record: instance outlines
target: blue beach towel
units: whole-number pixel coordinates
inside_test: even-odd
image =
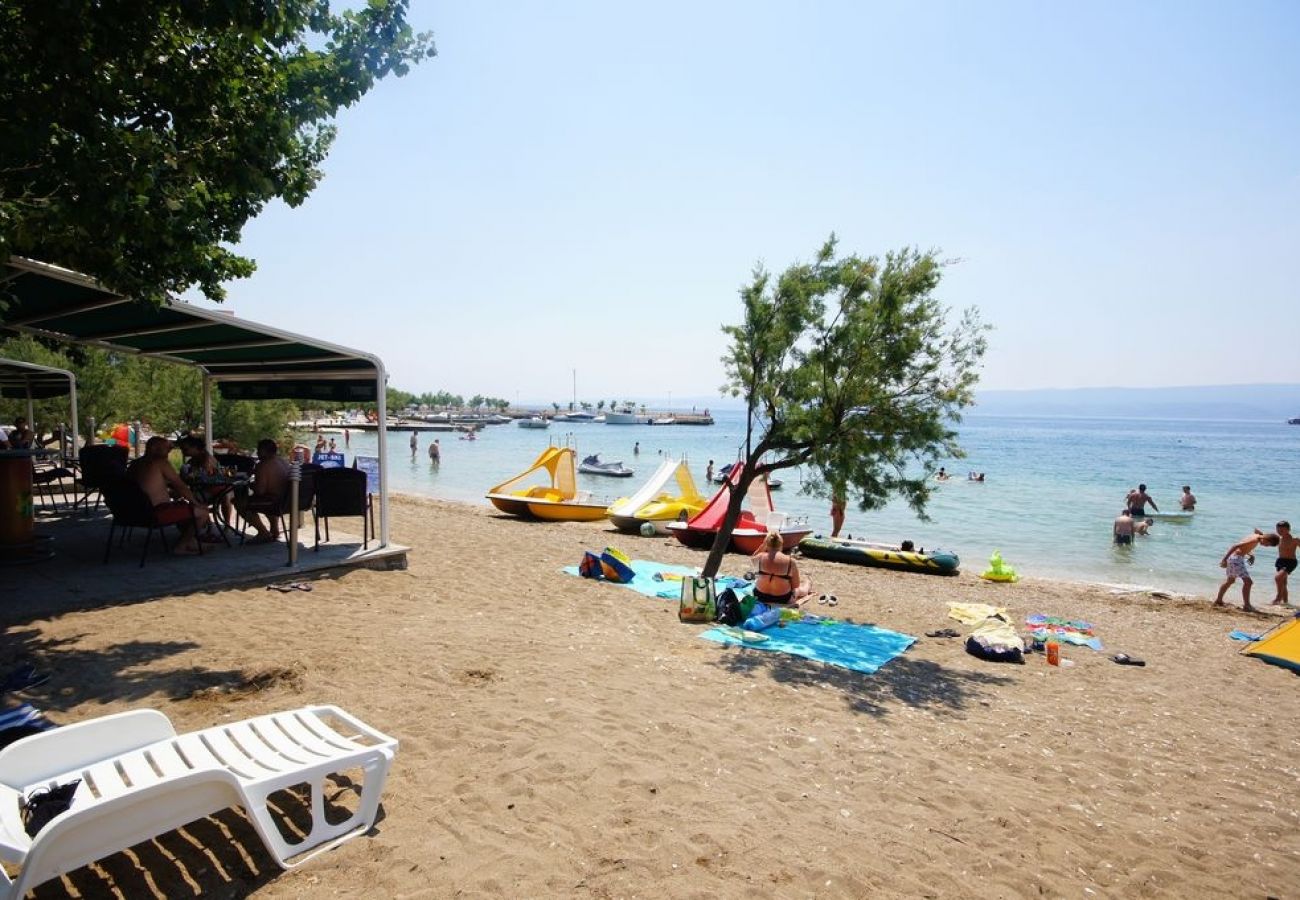
[[[687,566],[668,564],[645,560],[632,560],[631,565],[634,575],[632,581],[623,583],[613,582],[619,586],[629,588],[649,597],[677,600],[681,594],[681,578],[654,579],[656,574],[663,575],[691,576],[697,574],[696,569]],[[718,592],[730,586],[739,593],[750,586],[751,582],[736,578],[721,576],[715,580]],[[580,576],[578,566],[568,566],[561,569],[565,574]]]
[[[711,629],[700,634],[702,638],[724,644],[737,645],[756,650],[781,652],[827,663],[871,675],[892,659],[902,654],[916,639],[910,636],[874,626],[845,623],[825,624],[800,621],[790,623],[784,628],[770,628],[762,633],[769,639],[760,643],[747,643],[717,629]]]
[[[1233,641],[1254,642],[1261,640],[1263,636],[1262,634],[1255,634],[1249,633],[1239,630],[1234,630],[1228,635]]]

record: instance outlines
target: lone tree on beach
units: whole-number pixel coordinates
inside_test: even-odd
[[[894,495],[903,496],[922,518],[929,493],[927,471],[937,459],[961,455],[953,427],[972,400],[978,367],[986,348],[986,329],[975,310],[968,310],[950,327],[947,309],[934,296],[945,264],[934,254],[909,249],[888,253],[883,259],[836,255],[838,239],[832,234],[811,263],[796,263],[774,278],[761,264],[740,292],[744,310],[742,323],[722,328],[731,340],[724,359],[727,381],[722,390],[746,400],[748,414],[743,452],[744,469],[729,498],[727,512],[703,570],[706,576],[716,576],[750,484],[759,476],[794,466],[805,466],[803,492],[825,497],[837,495],[855,498],[861,510],[878,508]]]
[[[223,281],[252,274],[254,262],[231,251],[246,223],[274,198],[296,207],[314,190],[336,131],[331,123],[338,110],[356,103],[381,77],[405,74],[410,65],[435,54],[430,34],[413,34],[406,22],[408,0],[368,0],[356,11],[331,12],[329,0],[269,0],[106,2],[98,0],[20,0],[0,4],[0,256],[30,256],[83,271],[123,294],[155,303],[194,284],[210,299],[224,299]]]

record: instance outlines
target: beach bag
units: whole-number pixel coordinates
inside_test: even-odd
[[[584,578],[601,579],[604,575],[600,557],[590,551],[586,551],[578,567],[579,575]]]
[[[733,589],[728,588],[717,595],[715,621],[721,624],[729,626],[739,625],[746,618],[742,611],[740,600]]]
[[[606,579],[617,583],[627,584],[632,582],[635,573],[631,566],[631,561],[624,553],[612,547],[606,547],[600,558],[600,563],[603,574]]]
[[[700,577],[683,577],[679,610],[679,621],[685,623],[713,623],[716,615],[716,604],[715,585],[713,579]]]

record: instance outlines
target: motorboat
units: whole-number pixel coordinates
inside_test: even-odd
[[[526,418],[515,420],[520,428],[537,429],[545,429],[550,427],[550,421],[540,416],[533,416]]]
[[[570,423],[590,423],[596,420],[596,415],[590,412],[584,411],[573,411],[575,412],[562,413],[554,416],[554,421]]]
[[[731,471],[738,463],[733,462],[722,467],[716,474],[713,481],[718,484],[725,484]],[[769,489],[774,490],[780,489],[783,485],[782,480],[768,476],[767,481],[767,485]]]
[[[646,416],[637,414],[629,410],[621,412],[610,411],[605,414],[605,424],[612,425],[628,425],[647,424],[651,422],[650,418]]]
[[[667,416],[665,417],[653,418],[650,422],[650,424],[658,426],[667,425],[676,425],[676,418],[672,416]]]
[[[601,462],[597,453],[584,458],[578,466],[578,472],[585,474],[615,477],[631,477],[634,473],[632,469],[625,467],[621,461],[611,462]]]
[[[485,496],[499,510],[510,515],[554,521],[594,521],[607,517],[608,502],[595,499],[591,493],[576,490],[575,451],[568,447],[547,447],[534,461],[530,467],[518,475],[490,489]],[[546,476],[547,482],[527,486],[530,479]]]
[[[685,460],[665,459],[650,479],[630,497],[618,499],[609,509],[610,520],[621,531],[638,534],[645,523],[654,523],[657,531],[662,528],[665,534],[667,523],[680,520],[687,520],[702,510],[708,501],[698,490]],[[675,485],[677,494],[669,493],[670,485]]]
[[[801,540],[797,547],[807,558],[926,574],[953,575],[958,574],[959,558],[955,552],[937,549],[928,552],[922,551],[904,550],[898,545],[857,540],[850,538],[832,538],[821,535],[812,535]]]
[[[773,507],[770,490],[765,477],[760,475],[751,482],[746,497],[748,507],[742,509],[732,533],[729,547],[731,551],[753,555],[760,549],[768,532],[775,531],[782,536],[782,549],[789,551],[813,531],[805,522],[788,522],[786,514],[777,512]],[[731,494],[741,477],[743,466],[735,465],[730,468],[727,481],[702,510],[686,522],[672,522],[667,526],[670,533],[686,546],[701,549],[711,548],[724,519]]]

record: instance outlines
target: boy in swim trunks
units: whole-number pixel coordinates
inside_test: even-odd
[[[1254,534],[1233,545],[1225,554],[1219,565],[1227,570],[1227,576],[1218,593],[1213,606],[1224,606],[1223,599],[1227,590],[1238,578],[1242,579],[1243,611],[1255,611],[1250,602],[1250,595],[1253,584],[1248,567],[1254,563],[1254,551],[1260,544],[1271,547],[1278,546],[1280,538],[1277,534],[1265,534],[1256,529]]]
[[[1276,572],[1275,576],[1276,594],[1273,605],[1289,605],[1288,576],[1297,569],[1297,548],[1300,544],[1300,540],[1293,535],[1288,521],[1284,520],[1277,523],[1278,547],[1278,557],[1275,563]]]

